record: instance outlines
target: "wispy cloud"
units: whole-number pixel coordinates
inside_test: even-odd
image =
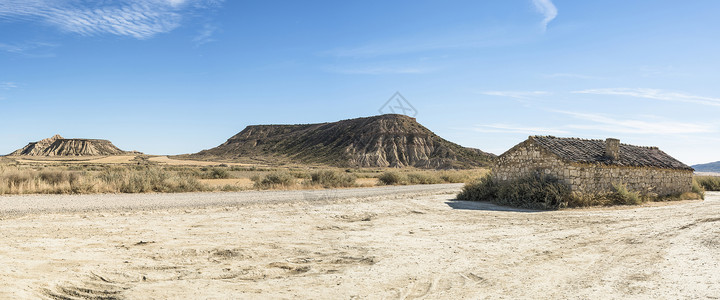
[[[519,133],[532,135],[535,134],[541,135],[552,134],[567,134],[567,131],[554,128],[533,127],[521,126],[509,124],[497,123],[492,124],[478,125],[470,129],[477,132],[496,133]]]
[[[544,91],[484,91],[479,94],[494,96],[507,97],[519,99],[526,99],[538,96],[547,95],[551,93]]]
[[[571,116],[578,119],[590,122],[591,124],[577,124],[567,125],[566,128],[590,130],[616,133],[635,134],[657,134],[661,135],[674,134],[705,133],[717,132],[717,128],[709,124],[697,123],[690,123],[671,121],[659,119],[647,120],[620,119],[600,114],[565,111],[553,111],[555,112]]]
[[[550,74],[543,74],[542,77],[547,78],[564,78],[583,79],[604,79],[601,77],[588,75],[572,73],[554,73]]]
[[[12,89],[17,88],[17,84],[13,82],[0,82],[0,90],[8,90]],[[0,101],[5,100],[7,99],[4,96],[0,95]]]
[[[572,92],[574,93],[585,94],[608,95],[627,96],[657,100],[682,102],[691,103],[714,106],[720,106],[720,98],[707,97],[703,96],[693,95],[685,93],[675,92],[656,89],[636,88],[608,88],[604,89],[592,89],[577,91]]]
[[[366,67],[335,67],[327,68],[327,71],[334,73],[345,74],[375,75],[390,74],[422,74],[429,73],[434,70],[430,68],[420,67],[407,67],[399,66],[395,67],[391,66],[368,66]]]
[[[7,90],[15,88],[17,88],[17,84],[13,82],[0,82],[0,89]]]
[[[423,53],[435,51],[442,51],[473,48],[480,48],[516,44],[525,41],[527,37],[520,35],[514,34],[503,28],[490,29],[466,31],[453,34],[440,34],[428,36],[402,37],[390,40],[371,42],[363,45],[347,47],[340,47],[323,52],[320,54],[339,57],[360,58],[368,58],[384,56],[401,55],[413,53]]]
[[[25,43],[12,44],[0,43],[0,51],[21,55],[29,57],[36,57],[41,58],[52,57],[56,56],[50,51],[58,46],[57,44],[40,42],[23,42]]]
[[[194,42],[196,47],[198,47],[204,44],[210,43],[215,41],[217,40],[213,38],[214,33],[218,30],[218,27],[213,25],[207,24],[206,23],[203,27],[193,39],[193,43]]]
[[[89,36],[105,34],[134,37],[140,39],[149,38],[157,34],[171,31],[180,26],[183,13],[193,9],[198,9],[216,5],[222,1],[194,0],[145,0],[93,1],[71,0],[5,0],[0,2],[0,19],[30,21],[39,21],[58,28],[64,31]]]
[[[549,23],[556,18],[558,13],[557,9],[551,0],[532,0],[532,2],[539,13],[543,14],[544,18],[542,22],[543,30],[546,30]]]

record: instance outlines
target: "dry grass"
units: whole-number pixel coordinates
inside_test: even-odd
[[[695,176],[694,179],[696,183],[700,186],[706,191],[720,191],[720,177],[716,176]]]
[[[457,197],[458,200],[482,201],[489,201],[497,204],[524,208],[543,209],[558,209],[570,207],[604,206],[615,205],[638,205],[651,201],[671,201],[704,199],[704,192],[695,182],[691,192],[661,196],[630,191],[624,184],[613,184],[612,192],[597,194],[586,194],[572,193],[568,186],[551,176],[544,175],[538,172],[511,182],[497,182],[489,174],[473,182],[467,183]]]
[[[359,169],[317,168],[302,166],[272,167],[216,164],[200,165],[165,165],[146,157],[129,161],[129,157],[102,158],[103,163],[92,163],[100,159],[71,160],[48,160],[28,162],[3,158],[0,162],[0,194],[76,194],[103,193],[149,193],[212,191],[236,191],[252,189],[307,189],[365,187],[383,184],[401,185],[469,182],[487,173],[485,169],[451,171],[443,171],[408,169]],[[394,182],[381,180],[388,174],[396,174],[400,179]]]
[[[0,195],[5,194],[76,194],[99,193],[136,193],[159,192],[184,192],[207,191],[212,189],[199,182],[197,178],[180,173],[153,166],[126,167],[108,167],[101,171],[94,170],[74,171],[69,168],[50,167],[0,166]]]
[[[401,171],[388,171],[383,173],[377,177],[382,184],[387,185],[429,184],[450,183],[467,183],[475,181],[489,173],[488,169],[474,169],[472,170],[442,171],[423,170]]]

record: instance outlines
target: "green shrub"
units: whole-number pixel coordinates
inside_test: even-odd
[[[569,187],[553,176],[545,175],[539,172],[536,172],[528,176],[523,177],[512,183],[499,185],[495,202],[502,205],[506,205],[524,208],[539,209],[555,209],[567,207],[572,200],[571,192]]]
[[[294,177],[298,179],[310,179],[311,177],[311,175],[304,171],[291,171],[290,174]]]
[[[288,172],[274,172],[268,174],[263,177],[258,176],[254,176],[250,179],[255,182],[254,184],[255,188],[263,189],[280,188],[288,188],[294,186],[296,182],[296,178]]]
[[[244,188],[236,185],[232,185],[228,184],[229,185],[222,185],[224,186],[220,187],[220,191],[227,192],[235,192],[244,190]]]
[[[720,177],[714,176],[696,176],[698,177],[694,177],[695,181],[706,191],[720,191]]]
[[[310,185],[316,185],[323,186],[324,188],[347,187],[351,187],[356,186],[356,181],[357,177],[355,175],[346,173],[342,173],[329,170],[314,172],[310,174]]]
[[[698,194],[697,195],[701,198],[699,199],[704,199],[705,194],[705,190],[701,184],[695,179],[697,178],[693,178],[692,185],[692,193]]]
[[[457,197],[458,200],[479,201],[494,201],[497,194],[497,185],[492,178],[493,177],[489,174],[471,183],[467,183]]]
[[[496,183],[489,174],[479,180],[472,183],[466,184],[462,191],[457,198],[461,200],[490,201],[497,204],[524,208],[539,209],[556,209],[566,207],[571,203],[573,198],[569,187],[558,179],[554,177],[536,172],[532,174],[510,182]]]
[[[57,184],[68,181],[68,176],[66,172],[58,171],[44,171],[39,174],[39,178],[44,181],[51,184]]]
[[[180,173],[154,167],[126,168],[118,168],[109,169],[101,173],[98,177],[105,183],[110,186],[112,190],[122,193],[136,193],[159,192],[165,193],[174,192],[191,192],[208,190],[208,188],[201,184],[196,178]]]
[[[449,171],[445,171],[447,172],[443,172],[440,176],[440,178],[443,182],[452,183],[465,183],[470,181],[470,175],[469,177],[466,173],[462,173],[455,171],[456,172]]]
[[[443,183],[443,180],[435,173],[424,173],[419,172],[415,173],[409,173],[406,175],[407,183],[412,184],[436,184]]]
[[[226,179],[231,178],[231,176],[229,172],[225,169],[221,168],[214,168],[209,171],[209,173],[208,178],[205,179]]]
[[[29,173],[12,173],[5,175],[5,180],[8,184],[9,185],[19,186],[25,183],[27,183],[33,180],[33,178],[32,174],[28,172]]]
[[[643,201],[639,193],[635,192],[630,192],[624,184],[613,184],[613,192],[607,197],[612,200],[612,204],[623,205],[637,205],[642,203]]]
[[[408,180],[402,174],[395,172],[385,172],[378,178],[381,184],[388,185],[395,185],[404,184]]]

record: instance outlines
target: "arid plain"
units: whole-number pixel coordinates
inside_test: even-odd
[[[484,203],[453,200],[462,184],[447,184],[335,190],[116,195],[37,195],[0,197],[0,260],[0,298],[94,299],[237,298],[403,299],[552,298],[634,298],[639,299],[720,298],[720,194],[711,191],[704,200],[605,208],[577,209],[539,212],[506,208]]]

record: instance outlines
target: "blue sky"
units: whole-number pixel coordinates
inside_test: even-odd
[[[183,154],[214,147],[250,124],[323,122],[378,114],[378,109],[398,90],[417,110],[417,120],[447,140],[499,154],[533,134],[595,138],[615,137],[626,143],[657,146],[688,164],[720,160],[720,89],[718,73],[720,69],[720,1],[571,1],[567,0],[463,1],[287,1],[153,0],[122,1],[56,0],[0,0],[0,153],[8,153],[30,142],[55,135],[110,139],[120,148],[154,154]]]

